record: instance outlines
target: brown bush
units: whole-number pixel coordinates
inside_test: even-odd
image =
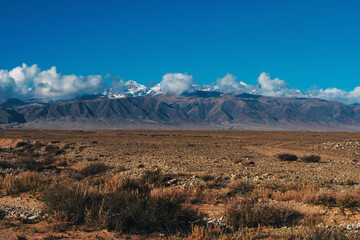
[[[284,154],[278,154],[277,156],[279,160],[284,161],[297,161],[298,159],[298,157],[296,155],[287,153],[282,153]]]
[[[305,194],[304,195],[302,199],[303,202],[312,204],[317,205],[331,206],[336,204],[336,199],[332,194],[328,192],[321,191],[319,192],[312,192]]]
[[[0,187],[5,191],[6,195],[12,195],[24,192],[30,192],[30,191],[34,192],[39,191],[43,189],[49,184],[51,180],[42,175],[38,173],[31,172],[27,172],[19,175],[7,175],[3,178],[1,180]]]
[[[150,191],[146,191],[135,181],[128,180],[122,181],[121,185],[115,185],[116,180],[100,188],[95,189],[85,185],[56,184],[43,193],[42,199],[50,212],[59,216],[61,220],[75,224],[87,223],[93,226],[121,232],[153,232],[157,231],[166,232],[189,231],[191,226],[191,222],[196,220],[199,216],[196,212],[182,206],[176,201],[174,201],[167,197],[155,197],[150,195]]]
[[[6,160],[2,160],[1,162],[0,160],[0,168],[5,169],[13,168],[13,165],[10,161]]]
[[[229,185],[230,191],[225,195],[228,197],[233,197],[237,195],[245,195],[249,196],[253,191],[255,188],[254,184],[253,184],[249,181],[245,180],[241,180],[241,181],[234,182]]]
[[[301,157],[301,161],[305,162],[310,163],[320,162],[321,158],[320,156],[314,155],[308,155],[310,156],[305,156]]]
[[[235,229],[238,229],[246,227],[254,228],[260,226],[258,225],[265,226],[278,227],[289,226],[293,226],[298,225],[300,221],[304,216],[303,214],[296,210],[279,206],[272,204],[245,199],[233,198],[228,201],[226,208],[226,215],[228,223],[231,226]]]
[[[44,169],[45,163],[42,161],[37,161],[33,158],[29,156],[25,157],[21,157],[17,158],[14,164],[14,167],[18,169],[22,169],[26,171],[41,171]]]
[[[156,169],[158,170],[146,170],[139,180],[142,184],[149,184],[155,187],[163,186],[164,184],[164,176],[160,169]]]
[[[338,239],[345,240],[351,240],[360,239],[360,235],[358,232],[348,231],[344,231],[340,228],[333,228],[315,227],[312,227],[304,229],[299,233],[292,239],[306,239],[313,240],[311,239],[318,240],[340,240]]]
[[[346,195],[338,197],[337,201],[337,205],[339,208],[340,213],[341,213],[344,215],[346,215],[346,210],[350,211],[352,215],[353,214],[359,211],[360,203],[360,201],[358,197],[357,196]]]
[[[108,170],[109,168],[106,164],[102,163],[94,163],[87,166],[80,170],[80,174],[84,177],[87,177],[99,174],[100,173],[102,173]]]

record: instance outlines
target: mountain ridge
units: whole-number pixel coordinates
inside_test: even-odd
[[[106,98],[102,96],[76,99],[67,101],[43,104],[38,104],[31,102],[11,100],[12,105],[7,101],[0,103],[0,128],[84,129],[177,129],[262,130],[298,130],[341,131],[360,131],[360,105],[347,105],[342,103],[309,98],[287,98],[269,97],[244,93],[229,94],[212,91],[195,91],[181,95],[161,93],[136,97]]]

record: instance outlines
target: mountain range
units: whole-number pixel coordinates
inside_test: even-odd
[[[116,90],[110,89],[98,94],[81,96],[75,99],[64,101],[46,101],[39,99],[22,100],[11,98],[0,102],[0,128],[61,129],[166,129],[241,130],[299,130],[322,131],[360,131],[360,105],[348,105],[338,102],[309,98],[281,98],[256,95],[256,89],[251,93],[224,93],[216,91],[210,87],[195,85],[193,91],[184,93],[180,95],[162,93],[158,85],[152,88],[130,81],[125,83],[125,89]]]

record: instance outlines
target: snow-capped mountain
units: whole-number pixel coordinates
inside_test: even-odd
[[[115,89],[111,88],[104,90],[103,95],[109,98],[122,98],[129,97],[148,96],[153,95],[160,91],[160,86],[156,87],[156,86],[152,88],[146,86],[138,83],[134,81],[131,80],[126,82],[122,85],[120,89]]]
[[[131,81],[124,82],[121,86],[116,89],[112,88],[107,89],[102,92],[102,95],[107,98],[123,98],[130,97],[149,96],[162,93],[160,83],[152,87],[149,87],[138,83],[134,81],[130,80]],[[212,86],[208,85],[204,85],[194,84],[193,87],[196,91],[217,91],[215,90],[217,89]]]

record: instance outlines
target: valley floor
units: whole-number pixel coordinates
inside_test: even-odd
[[[352,132],[292,132],[270,131],[157,131],[134,130],[128,131],[115,130],[86,131],[38,130],[0,130],[0,169],[1,173],[0,194],[0,239],[109,239],[124,238],[143,239],[172,238],[201,239],[222,236],[229,239],[259,237],[273,239],[285,239],[291,236],[305,239],[316,231],[329,231],[323,229],[333,229],[329,236],[341,236],[342,232],[350,239],[359,239],[355,229],[360,229],[360,212],[360,133]],[[84,192],[93,192],[107,197],[115,189],[114,184],[121,185],[120,190],[126,192],[125,179],[136,179],[137,191],[141,193],[141,186],[148,186],[150,199],[166,198],[182,207],[197,210],[205,224],[188,230],[167,231],[162,226],[160,231],[148,228],[127,230],[121,225],[115,231],[107,219],[99,217],[99,225],[86,218],[75,219],[66,209],[56,209],[49,198],[49,189],[55,189],[64,182],[68,190],[75,186],[79,189],[89,188]],[[300,221],[289,226],[270,222],[242,223],[241,230],[234,222],[239,221],[239,215],[235,221],[229,211],[240,211],[234,203],[249,204],[253,214],[257,206],[290,209],[302,216]],[[278,156],[285,153],[298,156],[298,161],[281,161]],[[204,227],[213,224],[221,230],[211,232]],[[305,156],[319,156],[321,161],[307,161]]]

